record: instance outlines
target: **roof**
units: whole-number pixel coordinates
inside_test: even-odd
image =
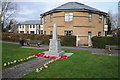
[[[19,24],[42,24],[41,21],[42,20],[30,20],[22,22]]]
[[[86,5],[81,3],[75,2],[69,2],[67,3],[66,3],[58,7],[46,12],[42,14],[41,15],[41,16],[55,12],[58,12],[61,11],[59,12],[64,11],[87,11],[91,12],[105,14],[103,15],[108,14],[104,12],[99,10]]]
[[[115,32],[120,31],[120,28],[119,28],[112,30],[112,32]]]

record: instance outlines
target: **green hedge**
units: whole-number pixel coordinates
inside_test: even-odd
[[[120,42],[120,38],[118,37],[101,37],[96,36],[92,37],[91,41],[92,39],[92,44],[94,48],[105,48],[105,45],[120,45],[119,40]]]
[[[33,40],[38,40],[42,41],[42,44],[48,45],[49,43],[49,39],[53,38],[52,37],[52,35],[45,35],[31,34],[25,34],[11,33],[2,33],[2,40],[5,41],[18,42],[19,42],[20,38],[24,39],[24,40],[28,39]],[[58,37],[61,41],[61,45],[64,46],[75,46],[76,44],[76,36],[58,36]]]

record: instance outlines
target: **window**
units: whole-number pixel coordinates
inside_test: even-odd
[[[34,34],[34,31],[30,31],[31,34]]]
[[[23,27],[24,29],[24,24]]]
[[[20,28],[22,28],[23,25],[22,24]]]
[[[52,35],[52,33],[54,32],[50,31],[50,35]]]
[[[46,17],[44,17],[44,23],[46,23]]]
[[[93,35],[92,34],[89,30],[88,35],[89,36]]]
[[[33,28],[35,28],[35,25],[33,25]]]
[[[90,13],[88,13],[88,20],[91,21],[92,19],[92,14]]]
[[[98,32],[98,36],[101,36],[101,32]]]
[[[67,35],[72,35],[73,32],[71,31],[64,31],[64,34]]]
[[[51,13],[50,17],[50,21],[53,21],[53,15]]]
[[[46,34],[46,31],[44,31],[44,34]]]
[[[41,30],[40,29],[39,34],[43,34],[43,30]]]
[[[20,33],[24,33],[24,31],[20,31]]]
[[[39,26],[38,24],[40,30],[41,27],[40,24]]]
[[[41,34],[43,34],[43,30],[41,30]]]
[[[101,23],[102,19],[102,15],[99,15],[99,20]]]
[[[32,25],[30,25],[30,28],[32,28]]]
[[[73,20],[73,13],[65,13],[65,22],[72,22]]]
[[[106,26],[107,22],[107,17],[104,17],[104,23]]]
[[[41,34],[40,30],[39,33],[40,34]]]
[[[21,29],[21,24],[20,27]]]

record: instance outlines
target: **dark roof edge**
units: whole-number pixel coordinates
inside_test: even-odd
[[[18,25],[43,25],[41,24],[24,24],[18,23]]]
[[[46,12],[42,14],[40,14],[40,16],[44,16],[47,15],[58,12],[68,12],[66,11],[74,12],[72,11],[77,12],[88,12],[100,14],[105,15],[109,14],[108,13],[99,11],[95,11],[87,9],[59,9],[55,10],[51,10]]]

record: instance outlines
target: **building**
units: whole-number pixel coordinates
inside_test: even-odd
[[[34,34],[43,34],[43,26],[40,20],[30,20],[28,21],[23,22],[19,24],[18,23],[17,32],[17,33],[21,33]]]
[[[104,12],[99,10],[86,5],[81,3],[75,2],[69,2],[67,3],[62,5],[58,7],[44,13],[40,15],[42,19],[42,21],[44,28],[44,34],[48,35],[52,34],[53,26],[53,24],[56,24],[58,29],[58,35],[73,35],[77,37],[76,46],[82,45],[86,45],[90,46],[92,45],[91,42],[91,37],[94,36],[104,36],[108,26],[105,24],[107,24],[106,21],[107,13]]]

